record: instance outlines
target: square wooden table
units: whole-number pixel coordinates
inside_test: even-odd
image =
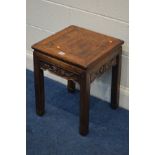
[[[111,106],[114,110],[118,107],[119,101],[120,76],[121,70],[121,61],[122,47],[123,41],[112,37],[91,31],[86,29],[71,25],[63,30],[33,45],[32,47],[34,50],[33,54],[34,62],[34,70],[35,88],[36,110],[37,114],[41,116],[45,113],[44,92],[44,82],[43,71],[48,70],[52,73],[64,78],[68,80],[68,84],[67,87],[69,92],[73,92],[75,89],[75,82],[78,82],[80,86],[80,128],[79,130],[81,135],[85,135],[88,133],[89,125],[89,106],[90,88],[90,84],[99,76],[112,67],[112,73],[111,96]]]

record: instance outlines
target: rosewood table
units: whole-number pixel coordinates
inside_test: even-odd
[[[52,73],[62,77],[68,80],[67,90],[72,93],[75,89],[75,82],[78,82],[80,86],[80,124],[79,131],[81,135],[87,135],[89,128],[89,105],[90,89],[90,85],[95,79],[97,77],[104,73],[108,69],[112,68],[112,73],[111,96],[111,106],[114,110],[118,107],[119,101],[120,74],[121,72],[121,61],[122,47],[123,41],[112,37],[95,32],[86,29],[71,25],[63,30],[33,45],[32,47],[34,50],[33,54],[34,62],[34,72],[35,88],[36,110],[37,114],[41,116],[45,113],[44,92],[44,82],[43,71],[48,70]]]

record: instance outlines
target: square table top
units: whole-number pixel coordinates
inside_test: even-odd
[[[95,32],[79,27],[72,25],[63,30],[54,34],[43,40],[33,45],[32,48],[41,52],[47,55],[58,59],[71,64],[84,68],[86,68],[93,63],[97,61],[101,57],[104,59],[107,55],[111,53],[113,49],[118,47],[122,45],[124,43],[123,41],[116,38],[105,35]]]

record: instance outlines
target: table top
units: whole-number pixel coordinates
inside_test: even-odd
[[[122,45],[124,43],[123,41],[116,38],[105,35],[95,32],[79,27],[72,25],[63,30],[54,34],[43,40],[33,45],[32,48],[41,52],[47,55],[72,64],[83,68],[86,68],[93,63],[97,61],[101,57],[104,59],[113,49],[118,47]]]

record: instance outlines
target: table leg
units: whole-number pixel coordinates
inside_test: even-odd
[[[88,134],[89,126],[89,106],[90,90],[90,80],[89,76],[85,73],[84,73],[81,78],[80,81],[81,79],[80,84],[80,131],[79,131],[82,136],[83,134],[83,136]]]
[[[67,86],[68,92],[74,92],[75,90],[75,82],[71,80],[68,80],[68,82]]]
[[[114,110],[115,109],[119,106],[119,100],[120,86],[121,70],[121,52],[120,54],[116,56],[116,65],[112,67],[112,77],[111,92],[111,106]]]
[[[35,95],[36,109],[36,113],[40,116],[42,116],[43,115],[45,110],[44,99],[44,79],[43,70],[41,69],[40,68],[39,62],[36,56],[34,55],[36,54],[33,54],[34,64],[34,75],[35,91]]]

